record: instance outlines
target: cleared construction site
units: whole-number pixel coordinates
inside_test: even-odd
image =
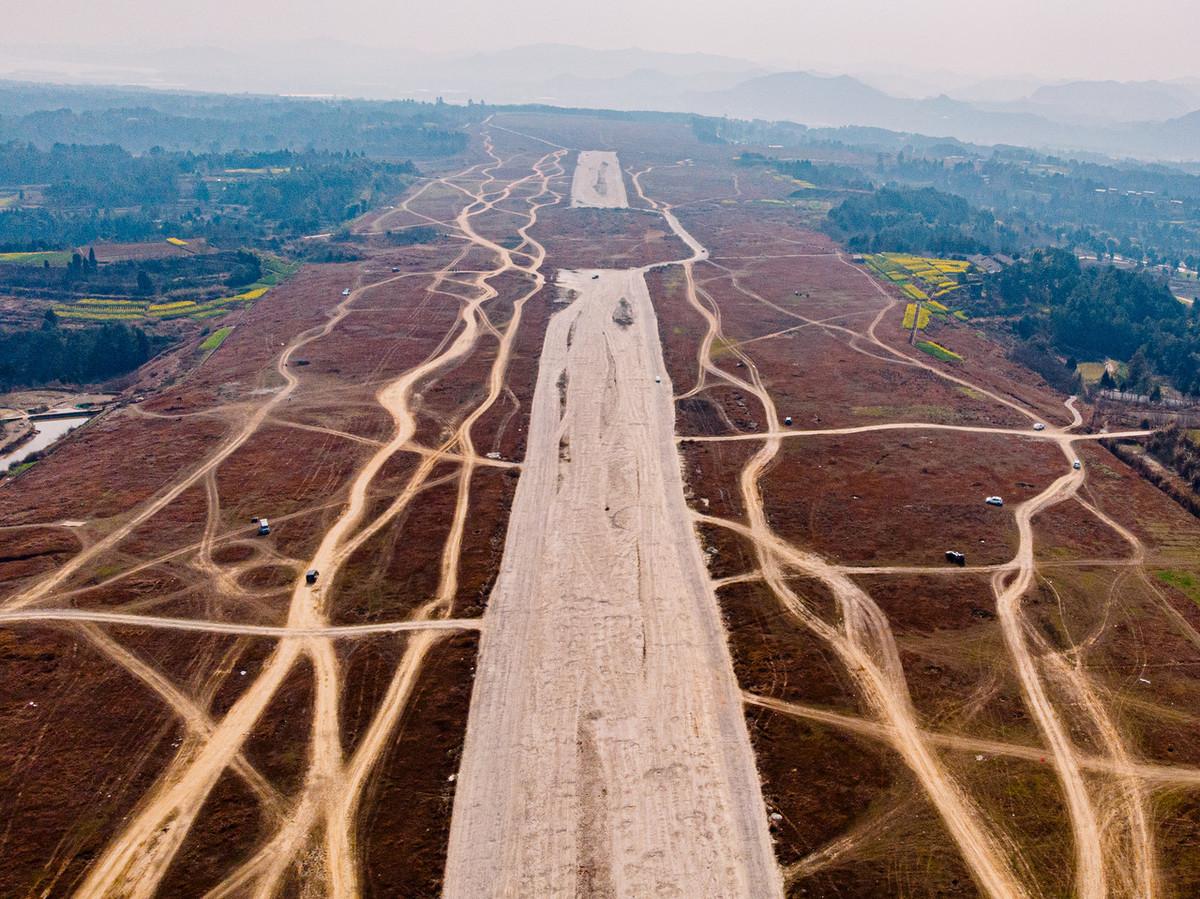
[[[469,151],[353,225],[363,259],[307,266],[260,301],[189,377],[109,409],[0,491],[0,751],[10,761],[0,787],[2,896],[799,896],[1182,897],[1200,893],[1200,760],[1193,710],[1200,707],[1200,613],[1174,576],[1200,574],[1200,523],[1106,449],[1103,440],[1143,440],[1143,428],[1093,429],[1082,400],[1055,392],[965,324],[943,337],[956,360],[922,354],[907,341],[904,294],[813,227],[789,201],[794,186],[678,129],[637,121],[514,110],[469,126]],[[427,241],[396,240],[408,228],[436,231]]]

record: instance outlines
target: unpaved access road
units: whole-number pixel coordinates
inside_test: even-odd
[[[765,809],[718,607],[686,506],[673,430],[674,409],[652,305],[641,270],[561,273],[562,284],[576,295],[548,326],[533,403],[528,450],[516,493],[499,580],[489,600],[451,829],[445,886],[446,897],[604,896],[760,897],[781,895],[782,887],[766,825]]]
[[[588,150],[579,153],[571,187],[571,203],[572,207],[628,208],[628,200],[622,172],[615,152]]]
[[[284,638],[319,637],[346,638],[418,630],[477,630],[480,623],[474,619],[439,619],[380,622],[366,624],[301,628],[260,625],[221,621],[123,613],[69,608],[65,609],[35,609],[27,611],[0,612],[0,627],[19,623],[36,624],[50,622],[77,622],[211,633]]]

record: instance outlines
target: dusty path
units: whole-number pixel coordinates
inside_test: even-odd
[[[891,743],[896,739],[896,734],[886,726],[865,718],[745,692],[744,697],[747,704],[837,727],[846,731]],[[1195,788],[1200,785],[1200,768],[1142,763],[1122,764],[1104,756],[1085,756],[1080,757],[1082,766],[1091,771],[1139,779],[1151,783]],[[960,734],[929,731],[924,736],[939,747],[960,752],[1005,757],[1040,763],[1048,756],[1044,747],[966,736]]]
[[[292,356],[307,344],[329,335],[349,312],[354,301],[366,291],[391,283],[394,279],[389,278],[354,290],[334,307],[332,314],[326,322],[294,337],[276,360],[275,370],[285,383],[250,414],[237,432],[227,438],[192,472],[183,476],[141,508],[130,518],[104,537],[89,546],[47,576],[5,602],[2,607],[6,609],[20,609],[43,599],[89,562],[118,545],[141,524],[158,514],[191,487],[205,479],[254,435],[271,413],[288,399],[300,382],[290,366]]]
[[[928,737],[912,727],[903,671],[895,659],[895,645],[886,619],[866,594],[851,584],[839,590],[837,571],[810,555],[779,546],[763,516],[757,482],[784,437],[911,428],[974,431],[972,427],[900,423],[809,432],[780,430],[772,402],[758,380],[753,363],[736,349],[750,375],[749,381],[725,373],[711,364],[706,344],[698,358],[702,374],[695,390],[702,389],[706,373],[758,395],[768,413],[768,432],[751,438],[767,441],[742,473],[742,492],[751,526],[746,530],[759,548],[762,574],[785,605],[843,654],[865,697],[878,709],[891,730],[904,723],[896,746],[922,782],[983,887],[994,895],[1012,894],[1022,888],[1002,863],[1002,841],[988,836],[978,811],[946,775],[926,766]],[[1014,560],[994,570],[993,587],[1006,644],[1029,708],[1048,746],[1064,794],[1076,849],[1076,890],[1084,898],[1108,895],[1111,880],[1120,880],[1129,894],[1149,897],[1159,893],[1145,786],[1131,772],[1138,767],[1086,675],[1081,669],[1047,653],[1046,659],[1075,707],[1085,714],[1107,752],[1117,789],[1097,800],[1090,791],[1081,770],[1086,765],[1068,735],[1027,644],[1020,602],[1036,574],[1031,520],[1038,512],[1074,495],[1086,475],[1084,471],[1070,471],[1040,495],[1016,509],[1021,545]],[[834,590],[842,609],[847,646],[838,648],[844,637],[813,618],[774,570],[771,555],[782,554],[788,565],[820,578]],[[880,350],[974,390],[1033,419],[1034,413],[997,394],[892,349],[875,336],[876,325],[895,302],[874,280],[870,281],[887,303],[863,334],[835,325],[826,328],[848,334],[852,345],[864,337]],[[1083,422],[1072,398],[1066,404],[1072,422],[1040,432],[981,428],[977,431],[1056,441],[1067,460],[1073,459],[1073,442],[1115,435],[1076,435],[1068,433]],[[689,282],[689,297],[709,323],[708,345],[719,327],[719,309],[710,310],[698,301],[693,283]],[[728,272],[734,287],[754,299],[772,305],[738,283],[735,273]],[[866,661],[855,656],[864,649],[870,653]],[[877,676],[866,677],[877,663]]]
[[[782,891],[719,611],[685,504],[673,432],[674,410],[652,306],[641,270],[563,273],[563,282],[579,294],[550,324],[542,353],[526,458],[513,507],[501,573],[489,603],[452,825],[445,891],[447,897],[598,895],[771,896]]]
[[[622,172],[615,152],[587,150],[579,153],[571,188],[571,203],[572,207],[628,208],[628,200]]]
[[[1101,851],[1100,830],[1095,811],[1084,782],[1077,753],[1047,694],[1025,640],[1023,623],[1020,616],[1020,601],[1031,585],[1035,576],[1033,552],[1032,519],[1036,512],[1074,493],[1083,478],[1081,472],[1062,476],[1036,498],[1020,505],[1015,514],[1020,540],[1016,561],[1018,568],[1016,575],[1008,580],[1010,571],[1001,571],[993,575],[992,585],[996,598],[997,615],[1028,707],[1048,745],[1065,797],[1075,841],[1077,883],[1076,887],[1080,896],[1086,899],[1106,895],[1105,872]]]
[[[987,426],[957,425],[922,422],[889,422],[877,424],[820,429],[787,429],[723,435],[713,435],[679,436],[680,442],[721,442],[772,439],[851,435],[894,430],[936,430],[1020,437],[1026,439],[1062,442],[1062,434],[1054,430],[1037,431]],[[1071,441],[1092,441],[1146,437],[1154,432],[1145,430],[1127,430],[1092,434],[1072,435]]]
[[[479,628],[480,622],[475,619],[442,619],[393,621],[358,625],[294,627],[259,625],[211,620],[165,617],[100,611],[84,609],[39,609],[24,611],[0,612],[0,626],[18,623],[79,622],[173,630],[282,638],[315,637],[344,638],[418,630],[473,630]]]
[[[727,372],[712,363],[712,344],[721,334],[720,307],[709,297],[702,303],[694,274],[694,263],[708,254],[686,230],[668,208],[647,197],[640,182],[642,171],[632,178],[639,195],[663,214],[673,231],[693,250],[693,258],[683,263],[687,301],[706,321],[706,331],[697,351],[698,380],[692,394],[701,389],[707,376],[727,382],[759,398],[766,414],[767,434],[763,445],[742,470],[738,482],[749,525],[741,528],[756,546],[760,573],[786,610],[835,650],[873,713],[897,734],[895,745],[944,823],[980,886],[991,896],[1022,897],[1026,892],[1009,861],[1014,847],[985,823],[983,814],[944,765],[919,728],[889,621],[867,593],[819,556],[789,547],[774,535],[766,519],[759,477],[774,461],[781,446],[783,430],[772,398],[763,384],[754,361],[736,346],[731,350],[748,372],[747,379]],[[787,582],[788,567],[823,581],[837,599],[842,619],[835,626],[821,619]],[[738,289],[762,303],[761,297],[736,284]]]
[[[254,725],[302,656],[312,661],[315,690],[307,777],[288,817],[255,858],[231,877],[235,892],[253,882],[255,895],[273,895],[293,859],[310,847],[319,855],[320,878],[334,897],[358,894],[352,820],[334,811],[354,808],[367,774],[378,759],[428,650],[438,634],[425,625],[448,618],[448,605],[431,601],[412,616],[413,632],[387,705],[372,721],[370,751],[362,743],[348,763],[343,756],[339,708],[342,676],[329,629],[325,591],[342,564],[366,538],[388,524],[414,497],[442,455],[461,442],[464,472],[473,466],[469,436],[456,435],[438,450],[425,454],[413,480],[398,499],[380,514],[370,516],[369,489],[379,471],[396,453],[407,450],[417,427],[410,399],[418,382],[469,354],[479,334],[491,327],[482,306],[498,295],[489,280],[510,271],[536,272],[513,261],[514,253],[476,234],[469,220],[508,198],[515,188],[530,181],[541,183],[544,194],[549,178],[559,172],[558,153],[548,154],[532,166],[531,174],[489,191],[496,180],[491,174],[503,164],[485,138],[485,149],[494,161],[480,171],[479,187],[470,189],[442,180],[463,193],[465,203],[454,224],[466,241],[496,254],[496,267],[476,272],[469,283],[474,296],[454,299],[460,304],[458,324],[425,361],[382,386],[376,399],[393,419],[393,432],[354,476],[341,512],[304,568],[319,568],[324,578],[314,587],[297,580],[281,640],[227,714],[199,739],[184,746],[125,826],[89,870],[81,891],[85,895],[151,896],[219,777],[240,751]],[[330,332],[359,294],[391,282],[390,278],[354,292],[325,327],[311,333],[310,340]],[[433,274],[426,293],[435,294],[462,259],[461,255]],[[212,457],[188,480],[193,483],[226,458],[228,452]],[[291,391],[296,381],[283,366],[300,343],[295,341],[277,366]],[[143,521],[163,506],[161,498],[136,516]],[[536,223],[538,200],[533,200],[524,229]],[[256,426],[277,403],[260,408],[250,423]],[[179,485],[165,495],[178,495]]]
[[[394,502],[343,544],[339,558],[349,557],[372,534],[388,524],[417,497],[438,462],[453,458],[460,462],[458,498],[450,535],[444,547],[441,582],[436,594],[411,615],[415,623],[447,620],[457,583],[458,558],[470,500],[471,473],[478,463],[470,436],[471,427],[500,397],[513,341],[520,326],[522,306],[545,282],[540,270],[545,250],[528,235],[540,209],[561,199],[549,184],[562,173],[559,152],[546,154],[533,165],[530,174],[496,190],[487,190],[495,181],[491,173],[503,163],[485,137],[485,148],[495,163],[483,168],[484,181],[472,191],[443,178],[443,183],[462,192],[469,202],[455,219],[455,227],[468,241],[496,255],[496,268],[472,272],[476,276],[466,284],[478,292],[467,308],[478,321],[477,331],[498,336],[498,347],[488,379],[489,394],[438,449],[421,451],[422,461]],[[307,847],[324,832],[324,874],[328,878],[327,895],[350,897],[358,894],[355,848],[356,814],[371,771],[388,747],[438,633],[434,629],[420,628],[407,642],[384,697],[350,758],[340,765],[336,696],[318,704],[312,741],[322,743],[322,752],[313,754],[310,775],[288,821],[250,858],[211,892],[211,896],[243,896],[251,885],[255,896],[270,896],[278,893],[289,866],[305,855]],[[528,199],[528,211],[520,214],[526,221],[516,230],[527,250],[509,250],[479,235],[470,219],[507,199],[516,188],[529,182],[540,184],[538,192]],[[500,273],[520,269],[531,279],[527,289],[513,300],[513,313],[501,333],[489,321],[485,303],[499,294],[487,281]],[[434,356],[446,358],[460,345],[447,339]],[[328,656],[322,664],[336,673],[336,659]],[[529,260],[524,266],[513,261],[516,254]],[[436,283],[449,281],[443,270]],[[457,445],[461,453],[450,452]]]
[[[1039,662],[1053,675],[1078,713],[1085,716],[1113,763],[1125,771],[1137,766],[1116,725],[1083,670],[1046,646],[1039,647],[1039,658],[1031,652],[1020,602],[1035,580],[1037,564],[1034,553],[1033,518],[1042,511],[1075,495],[1086,479],[1086,470],[1069,470],[1037,496],[1017,506],[1014,516],[1019,532],[1019,548],[1008,570],[997,571],[992,578],[998,618],[1026,703],[1048,747],[1065,798],[1075,842],[1077,891],[1082,898],[1108,896],[1112,879],[1123,881],[1131,895],[1154,897],[1160,892],[1149,806],[1144,786],[1131,776],[1119,778],[1112,796],[1106,797],[1090,787],[1083,777],[1083,760],[1039,670]],[[1052,430],[1066,459],[1073,459],[1072,444],[1083,436],[1068,433],[1082,421],[1072,398],[1066,403],[1073,420],[1066,428]],[[1145,552],[1138,539],[1103,515],[1099,516],[1131,542],[1139,562]]]

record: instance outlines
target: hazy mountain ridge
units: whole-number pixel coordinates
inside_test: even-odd
[[[1128,122],[1166,120],[1183,116],[1200,108],[1200,90],[1182,81],[1171,82],[1153,81],[1131,82],[1103,81],[1078,81],[1062,84],[1041,86],[1017,105],[1045,116],[1071,120],[1106,122]]]
[[[821,75],[803,71],[771,71],[750,61],[699,53],[662,53],[634,48],[599,50],[560,44],[545,44],[469,54],[441,55],[313,41],[255,47],[253,51],[205,48],[71,53],[59,47],[58,56],[73,59],[73,70],[60,79],[82,83],[113,82],[115,72],[125,72],[132,84],[195,90],[354,96],[372,99],[445,97],[450,102],[543,103],[552,105],[655,110],[792,121],[812,126],[869,126],[987,144],[997,143],[1172,160],[1200,160],[1200,80],[1127,82],[1081,81],[1037,85],[1023,99],[1000,101],[957,99],[946,94],[918,99],[897,96],[849,75]],[[32,51],[19,48],[0,77],[26,76],[30,80],[48,80],[46,71],[30,72],[11,61],[27,59]],[[988,85],[980,82],[973,94],[987,97]]]

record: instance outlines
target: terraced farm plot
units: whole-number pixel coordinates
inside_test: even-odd
[[[37,265],[44,265],[47,261],[52,266],[64,266],[71,261],[71,251],[31,251],[29,252],[16,252],[0,253],[0,264]]]
[[[870,269],[889,282],[897,285],[913,301],[926,305],[936,314],[950,314],[954,312],[953,294],[963,289],[963,278],[972,272],[972,264],[966,261],[918,256],[895,253],[882,253],[863,256],[863,261]]]
[[[223,327],[214,332],[203,341],[200,346],[200,350],[207,352],[213,351],[220,347],[220,346],[233,330],[231,327]]]
[[[95,322],[116,321],[165,320],[188,318],[199,320],[220,316],[235,309],[247,308],[263,297],[273,286],[279,284],[297,270],[298,266],[273,257],[264,258],[264,275],[258,282],[235,294],[206,300],[175,300],[157,301],[132,298],[84,298],[72,302],[56,303],[52,307],[57,315],[64,319]]]

